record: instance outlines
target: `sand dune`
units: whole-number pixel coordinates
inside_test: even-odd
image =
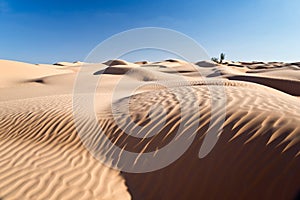
[[[268,86],[292,95],[296,96],[300,96],[300,92],[299,88],[300,84],[300,67],[294,63],[288,64],[290,63],[277,63],[275,62],[271,63],[255,62],[253,63],[242,63],[237,65],[243,65],[244,70],[240,70],[240,67],[236,69],[236,64],[228,64],[228,66],[234,68],[228,68],[226,67],[222,69],[222,73],[225,74],[228,79],[233,80],[238,80],[252,82]]]
[[[128,65],[129,63],[125,61],[121,60],[110,60],[103,63],[104,64],[109,66],[120,65]]]
[[[299,65],[295,63],[280,63],[246,62],[218,64],[208,61],[193,63],[172,59],[159,62],[141,62],[131,63],[120,60],[113,60],[100,64],[74,63],[58,63],[54,65],[35,65],[10,61],[0,61],[0,112],[0,199],[7,199],[295,199],[300,191],[300,125],[299,88]],[[136,173],[122,172],[122,167],[136,164],[125,157],[127,151],[142,155],[148,152],[158,152],[152,155],[154,159],[159,157],[159,150],[172,142],[191,140],[191,146],[176,161],[161,169],[146,173]],[[84,85],[79,96],[88,101],[89,95],[87,91],[95,92],[94,105],[98,126],[89,118],[80,118],[74,121],[74,86],[79,71],[83,75]],[[199,159],[199,152],[213,120],[212,127],[221,124],[220,136],[212,151],[203,158]],[[100,151],[106,147],[101,141],[104,136],[108,138],[122,150],[120,151]],[[97,156],[111,158],[113,154],[116,169],[112,169],[97,160]],[[153,119],[149,119],[149,112],[153,106],[166,110],[157,109],[152,111]],[[226,97],[225,105],[212,103]],[[85,127],[86,131],[83,135],[78,132],[79,127]],[[128,132],[135,133],[143,138],[129,136]],[[222,108],[226,108],[226,115],[223,122]],[[96,90],[93,86],[93,81],[99,81]],[[216,115],[212,115],[213,106],[216,106]],[[90,154],[97,151],[100,155]],[[127,105],[130,112],[126,114]],[[183,128],[179,125],[185,121]],[[195,104],[200,108],[195,110]]]
[[[55,75],[62,74],[70,73],[70,71],[66,70],[58,70],[54,68],[46,67],[40,67],[36,65],[18,62],[12,61],[0,60],[0,88],[13,86],[17,84],[21,84],[29,80],[42,77]]]
[[[0,177],[0,193],[2,199],[130,199],[129,195],[123,179],[118,172],[110,169],[104,166],[90,155],[81,143],[80,139],[77,134],[72,121],[71,100],[70,96],[57,96],[50,97],[42,97],[4,102],[0,104],[1,113],[7,115],[1,115],[0,156],[1,160]]]

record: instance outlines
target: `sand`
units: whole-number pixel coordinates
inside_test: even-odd
[[[226,62],[220,65],[209,61],[193,63],[177,60],[169,60],[157,62],[142,61],[133,63],[121,60],[114,60],[99,64],[59,62],[53,65],[40,64],[36,65],[14,61],[0,60],[0,199],[295,199],[300,192],[300,107],[299,101],[300,63]],[[124,151],[113,152],[118,158],[116,168],[111,168],[100,162],[86,147],[76,126],[88,127],[90,131],[86,133],[93,142],[92,151],[101,148],[101,142],[92,121],[81,118],[75,123],[73,109],[74,86],[78,73],[87,75],[80,95],[85,98],[89,97],[88,91],[95,92],[93,108],[99,125],[106,136]],[[122,162],[126,150],[141,155],[146,152],[154,152],[173,141],[191,140],[191,144],[181,157],[164,168],[145,173],[133,173],[125,171],[117,164]],[[221,124],[218,140],[210,152],[203,158],[199,159],[199,151],[205,140],[209,126],[215,126]],[[160,105],[164,108],[166,116],[162,116],[161,110],[154,111],[154,121],[149,120],[149,110],[154,106]],[[147,133],[141,138],[130,137],[124,132],[133,132],[137,130],[136,126],[131,126],[132,120],[143,128],[136,132],[141,135]],[[225,105],[217,104],[212,105],[212,90],[216,92],[216,103],[226,95]],[[176,135],[181,122],[187,122],[181,134]],[[130,116],[119,113],[129,104]],[[93,91],[93,80],[99,81],[98,87]],[[216,117],[212,115],[212,106],[217,106]],[[226,111],[225,116],[220,113],[222,106]],[[188,106],[184,110],[180,108],[181,103]],[[199,105],[199,110],[193,110],[193,105]],[[173,94],[177,94],[183,98],[178,100]],[[201,69],[201,75],[197,69]],[[145,83],[150,83],[141,87]]]

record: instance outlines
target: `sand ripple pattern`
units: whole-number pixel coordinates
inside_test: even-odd
[[[172,140],[177,129],[182,116],[178,101],[173,94],[174,90],[182,95],[186,104],[199,104],[199,113],[195,115],[182,115],[189,118],[184,130],[178,137],[182,137],[193,124],[199,123],[198,131],[191,133],[196,136],[192,144],[182,157],[167,167],[154,172],[141,174],[122,173],[108,168],[92,157],[77,134],[72,117],[72,100],[70,95],[62,96],[55,96],[0,102],[0,133],[0,197],[4,199],[130,199],[130,195],[135,199],[237,199],[270,199],[274,198],[285,199],[292,199],[300,189],[300,175],[299,171],[300,161],[300,130],[299,125],[300,117],[299,101],[294,97],[260,85],[235,81],[213,82],[207,83],[212,88],[224,87],[227,97],[227,115],[219,141],[208,156],[202,159],[198,159],[198,153],[206,133],[211,117],[210,92],[206,84],[200,81],[189,82],[193,86],[177,83],[173,88],[165,89],[158,87],[150,91],[130,96],[130,116],[122,115],[121,111],[116,115],[124,125],[131,129],[136,128],[128,123],[132,120],[147,130],[152,137],[137,139],[128,136],[117,125],[109,108],[104,111],[98,112],[99,123],[107,137],[120,147],[129,151],[140,153],[158,150],[167,144]],[[149,120],[148,111],[153,104],[161,104],[167,111],[167,122],[161,126],[160,113],[156,113],[155,123]],[[91,146],[99,149],[99,144],[97,132],[86,133],[92,142]],[[115,103],[120,110],[125,106],[123,98]],[[92,126],[91,122],[86,119],[82,119],[82,126]],[[198,101],[191,101],[190,96],[191,88]],[[122,157],[122,152],[116,157]],[[95,131],[93,126],[90,131]]]
[[[141,174],[122,173],[134,199],[233,199],[237,198],[246,199],[293,199],[300,190],[300,175],[299,171],[300,161],[300,109],[298,99],[291,96],[264,86],[242,82],[225,81],[224,84],[211,84],[210,87],[225,87],[227,98],[227,115],[219,141],[208,156],[203,159],[198,158],[198,153],[206,133],[211,118],[210,109],[210,92],[206,85],[191,81],[193,89],[197,97],[198,101],[192,103],[189,97],[190,87],[178,85],[171,89],[163,89],[137,94],[130,97],[130,116],[119,114],[119,121],[129,128],[127,132],[136,127],[129,123],[131,120],[149,130],[149,134],[154,136],[142,139],[131,137],[117,126],[113,118],[109,119],[107,112],[106,118],[99,116],[99,122],[107,136],[117,145],[125,150],[142,153],[152,151],[157,151],[174,139],[174,134],[178,128],[181,116],[179,104],[171,90],[184,94],[186,104],[198,104],[200,108],[198,115],[182,115],[190,118],[185,130],[196,123],[201,124],[195,133],[196,137],[192,145],[182,157],[166,168],[153,172]],[[153,121],[149,120],[148,112],[153,104],[162,105],[167,111],[167,124],[160,124],[160,113],[156,113],[156,117]],[[116,107],[122,110],[124,100],[119,100]],[[92,139],[97,149],[97,136]],[[187,133],[187,131],[183,131],[179,137]],[[123,157],[121,153],[113,157]],[[158,131],[155,127],[161,127]]]
[[[72,117],[71,96],[48,96],[50,97],[37,98],[4,102],[0,103],[1,116],[0,121],[0,194],[1,199],[90,199],[130,199],[130,197],[123,179],[118,172],[104,166],[90,155],[88,151],[84,148],[75,130]]]

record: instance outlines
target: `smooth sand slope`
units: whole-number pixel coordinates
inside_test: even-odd
[[[35,65],[10,61],[0,61],[0,199],[202,199],[295,199],[300,192],[300,119],[299,88],[300,68],[298,63],[236,63],[230,62],[220,65],[204,61],[192,64],[177,60],[170,60],[152,63],[147,61],[132,63],[120,60],[114,60],[101,64],[73,63],[63,62],[52,65]],[[122,172],[118,162],[122,162],[125,150],[139,154],[158,151],[173,141],[185,139],[192,140],[191,146],[180,158],[167,167],[148,173],[134,173]],[[75,128],[73,106],[79,107],[73,100],[73,89],[78,71],[86,78],[79,95],[84,99],[88,99],[90,95],[87,91],[95,91],[94,107],[99,127],[95,127],[94,122],[83,117],[78,119]],[[89,147],[93,150],[101,149],[99,126],[106,136],[124,151],[102,152],[102,156],[114,155],[119,169],[111,169],[100,162],[87,150],[85,140],[92,141]],[[221,123],[220,137],[211,152],[203,158],[199,159],[199,152],[209,127],[215,126]],[[129,136],[128,132],[147,133],[143,138]],[[78,127],[89,127],[83,138],[78,131]],[[154,117],[150,121],[149,110],[160,107],[166,110],[157,109],[152,111]],[[181,122],[186,122],[184,128],[177,135]],[[93,90],[93,80],[99,81],[98,87]],[[122,111],[129,106],[130,113],[125,115]],[[221,113],[222,108],[226,109],[225,115]],[[214,116],[212,106],[216,107]],[[135,124],[143,128],[138,130]],[[218,101],[225,97],[226,101]],[[198,110],[193,106],[198,105]],[[145,83],[149,85],[140,86]]]

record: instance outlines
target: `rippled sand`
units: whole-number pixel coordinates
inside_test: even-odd
[[[295,199],[300,190],[300,108],[299,103],[300,63],[292,63],[230,62],[220,65],[206,61],[191,63],[178,60],[170,60],[158,62],[143,62],[131,63],[119,60],[109,61],[103,64],[71,63],[63,62],[52,65],[37,65],[1,60],[0,68],[0,199],[7,199]],[[144,173],[121,172],[123,165],[139,163],[139,155],[134,162],[124,160],[125,150],[140,155],[149,152],[158,152],[171,142],[190,139],[191,144],[181,157],[164,168],[152,172]],[[76,94],[86,100],[90,97],[88,91],[96,92],[93,101],[98,127],[89,119],[82,117],[74,121],[74,107],[81,107],[74,100],[74,88],[76,84],[82,84],[82,91]],[[92,153],[102,148],[101,138],[98,134],[103,134],[122,150],[109,153],[114,155],[115,169],[110,168],[99,161]],[[209,130],[218,125],[219,137],[214,147],[204,158],[199,158],[199,153]],[[88,127],[83,135],[78,132],[79,127]],[[130,131],[143,136],[142,138],[129,136]],[[84,74],[83,81],[78,83],[77,74]],[[94,80],[100,81],[95,91],[93,84]],[[153,119],[149,117],[149,112],[152,108]],[[123,114],[128,107],[130,114]],[[90,146],[84,142],[89,141]],[[106,156],[104,151],[101,156]]]

